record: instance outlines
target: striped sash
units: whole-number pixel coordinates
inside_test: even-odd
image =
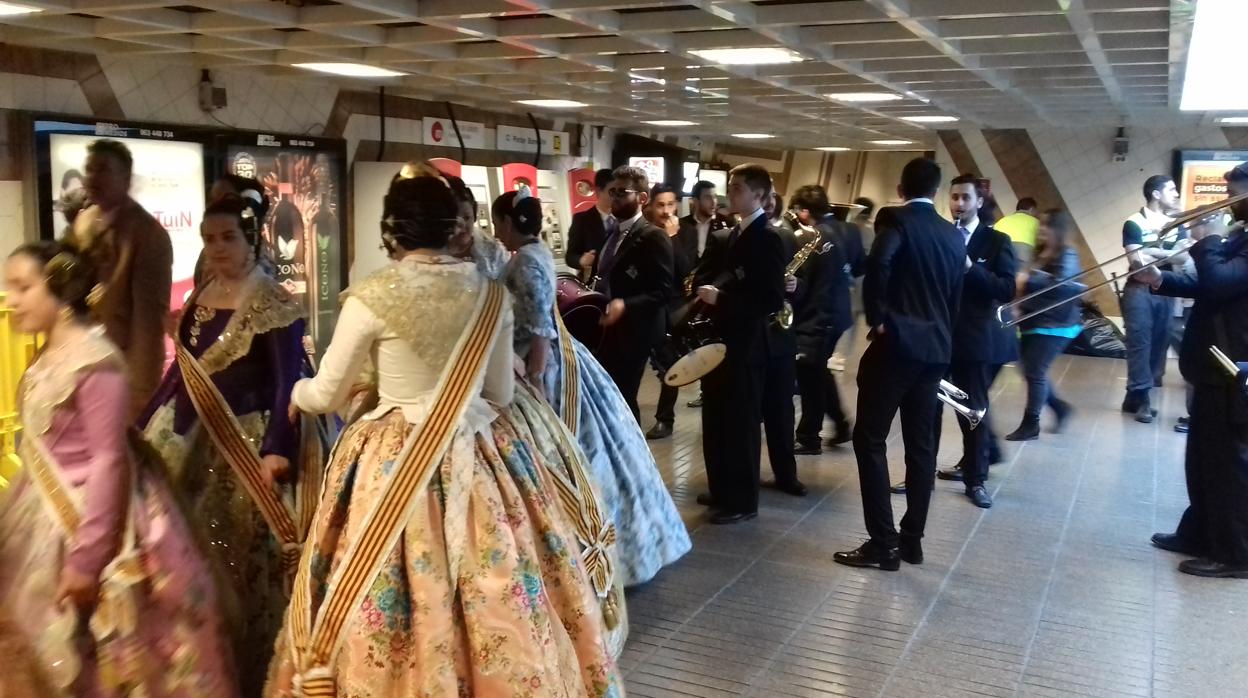
[[[62,535],[68,540],[74,535],[81,521],[81,516],[77,505],[69,494],[69,487],[62,478],[58,467],[54,466],[55,460],[43,443],[41,437],[33,434],[25,434],[22,440],[21,455],[23,463],[29,470],[33,481],[36,485],[43,501],[49,512],[60,527]]]
[[[560,352],[563,366],[562,375],[562,390],[563,394],[561,402],[560,417],[574,436],[579,432],[579,374],[575,350],[571,334],[567,329],[556,306],[554,314],[559,334]]]
[[[410,430],[393,473],[364,519],[359,537],[351,542],[329,582],[322,602],[313,617],[310,584],[312,555],[302,556],[288,617],[295,670],[295,695],[311,698],[337,696],[332,667],[348,626],[419,502],[423,499],[430,480],[454,436],[484,369],[499,329],[504,307],[505,293],[501,285],[485,281],[473,319],[459,341],[440,378],[428,416],[422,424]]]
[[[202,424],[213,443],[232,468],[282,547],[282,562],[288,576],[292,576],[296,570],[306,529],[297,523],[297,517],[265,479],[262,461],[256,448],[244,434],[236,417],[200,362],[191,355],[181,342],[177,341],[175,345],[176,358],[182,373],[185,386]],[[309,479],[305,484],[306,488],[315,490],[316,486]],[[285,419],[286,415],[273,414],[269,419]],[[309,430],[305,428],[303,439],[306,446]]]

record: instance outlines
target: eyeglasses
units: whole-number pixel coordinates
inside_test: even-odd
[[[624,198],[631,194],[638,194],[642,191],[633,189],[611,188],[606,191],[611,198],[618,199]]]

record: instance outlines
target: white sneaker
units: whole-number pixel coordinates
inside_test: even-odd
[[[846,366],[846,360],[841,354],[837,353],[832,356],[829,360],[827,366],[830,370],[840,372],[844,371]]]

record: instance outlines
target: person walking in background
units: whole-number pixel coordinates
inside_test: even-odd
[[[1037,217],[1037,201],[1031,197],[1024,197],[1018,200],[1015,212],[998,220],[993,228],[1009,236],[1012,242],[1018,267],[1017,287],[1021,288],[1027,280],[1036,243],[1036,238],[1039,221]]]
[[[1059,399],[1047,375],[1055,359],[1082,330],[1080,305],[1075,302],[1069,302],[1021,323],[1021,356],[1022,370],[1027,386],[1027,402],[1019,427],[1004,438],[1009,441],[1029,441],[1039,437],[1041,412],[1047,404],[1056,414],[1055,433],[1061,432],[1073,411],[1071,404]],[[1044,213],[1037,231],[1035,254],[1022,292],[1028,294],[1051,286],[1058,280],[1070,277],[1079,272],[1079,254],[1068,242],[1073,230],[1073,222],[1067,212],[1052,208]],[[1021,316],[1082,293],[1086,287],[1074,281],[1068,282],[1021,305],[1018,310]]]
[[[837,347],[827,365],[830,370],[837,372],[845,370],[847,352],[852,351],[864,315],[863,296],[862,290],[865,271],[866,252],[871,248],[875,235],[871,221],[876,205],[870,198],[860,197],[854,200],[854,205],[862,207],[842,229],[841,242],[843,248],[842,253],[849,266],[848,272],[852,280],[851,296],[852,318],[848,327],[838,340]]]
[[[94,317],[103,325],[109,338],[125,355],[130,383],[130,418],[137,416],[155,391],[165,366],[165,325],[170,308],[172,280],[173,248],[168,233],[148,212],[129,195],[132,180],[133,158],[126,146],[116,140],[96,140],[88,146],[85,187],[92,205],[78,215],[67,241],[82,251],[95,268],[103,291],[92,307]]]
[[[1174,300],[1152,294],[1146,285],[1133,278],[1127,281],[1121,300],[1128,364],[1127,391],[1121,408],[1124,412],[1133,413],[1137,422],[1151,423],[1156,415],[1150,396],[1152,388],[1160,387],[1165,368]],[[1187,236],[1184,230],[1167,240],[1161,240],[1160,232],[1170,221],[1179,204],[1179,195],[1173,179],[1165,175],[1153,175],[1146,180],[1142,189],[1146,204],[1123,224],[1123,243],[1131,269],[1137,269],[1168,256],[1175,242]]]

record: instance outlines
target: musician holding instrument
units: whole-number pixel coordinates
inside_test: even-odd
[[[1248,396],[1211,351],[1214,346],[1232,363],[1248,361],[1248,236],[1244,229],[1248,213],[1248,162],[1226,172],[1230,208],[1237,224],[1227,237],[1206,233],[1218,226],[1198,226],[1191,238],[1196,241],[1189,251],[1196,268],[1195,274],[1179,271],[1162,271],[1151,265],[1136,274],[1142,285],[1158,295],[1195,298],[1180,354],[1180,368],[1185,379],[1194,386],[1185,464],[1189,503],[1174,533],[1158,533],[1151,538],[1156,547],[1194,557],[1179,564],[1179,571],[1197,576],[1248,578]]]
[[[797,287],[793,302],[794,314],[793,327],[797,342],[796,373],[802,416],[796,428],[795,451],[798,455],[818,455],[822,453],[820,434],[826,414],[832,418],[835,429],[830,444],[846,443],[851,439],[851,428],[842,408],[834,376],[826,367],[840,336],[852,325],[851,292],[851,264],[846,258],[841,232],[847,224],[834,218],[826,190],[817,184],[800,187],[794,194],[789,215],[794,225],[811,228],[820,238],[819,253],[796,271]]]
[[[1151,423],[1156,413],[1151,404],[1151,388],[1160,386],[1165,368],[1174,300],[1153,295],[1145,284],[1128,279],[1121,300],[1128,365],[1127,392],[1122,405],[1123,412],[1133,413],[1137,422]],[[1123,243],[1131,269],[1138,269],[1168,256],[1175,241],[1186,236],[1184,230],[1163,239],[1158,232],[1173,219],[1169,216],[1177,210],[1179,202],[1178,192],[1173,179],[1165,175],[1153,175],[1146,180],[1143,189],[1146,204],[1123,224]],[[1171,268],[1167,261],[1165,269]]]
[[[904,167],[898,192],[906,201],[905,206],[882,208],[875,221],[876,235],[867,263],[864,300],[871,341],[859,364],[857,420],[853,438],[869,540],[855,550],[835,553],[834,561],[849,566],[899,570],[901,559],[915,565],[922,561],[921,543],[935,477],[936,453],[934,422],[937,412],[939,386],[951,360],[953,327],[966,269],[966,247],[956,227],[937,213],[933,200],[941,181],[941,169],[932,159],[916,158]],[[901,521],[900,535],[895,527],[889,489],[887,440],[894,417],[900,409],[905,448],[907,513]]]
[[[614,171],[614,178],[609,190],[612,201],[612,213],[619,226],[606,238],[598,264],[598,274],[595,289],[610,298],[602,323],[607,328],[596,356],[622,392],[635,418],[640,423],[637,396],[652,349],[664,339],[667,322],[667,305],[672,287],[674,262],[671,242],[666,232],[643,218],[643,209],[650,198],[648,177],[645,172],[635,167],[621,167]]]
[[[952,180],[950,191],[950,210],[959,233],[965,241],[966,273],[953,334],[953,351],[948,378],[967,394],[965,405],[973,410],[988,410],[991,385],[1004,364],[1018,359],[1018,341],[1014,330],[1002,327],[996,318],[997,307],[1013,298],[1016,282],[1016,259],[1011,239],[979,217],[986,198],[975,174],[962,174]],[[977,429],[964,419],[958,419],[963,438],[963,454],[959,466],[937,473],[941,479],[964,482],[966,496],[979,508],[991,508],[992,500],[986,488],[990,458],[991,427],[986,423]],[[938,417],[936,443],[939,444],[940,421]]]
[[[710,492],[697,498],[699,503],[713,508],[712,524],[733,524],[756,517],[758,505],[763,383],[769,351],[767,325],[784,304],[784,252],[781,240],[768,225],[762,206],[773,190],[770,175],[762,166],[747,164],[731,170],[728,192],[732,212],[741,215],[741,223],[730,230],[714,269],[700,269],[698,276],[708,281],[696,290],[698,301],[711,308],[714,324],[727,348],[723,362],[703,378],[703,449]]]
[[[814,252],[820,243],[818,231],[805,231],[791,227],[782,219],[782,225],[771,224],[774,214],[781,213],[782,198],[773,191],[770,207],[764,205],[764,215],[768,219],[771,232],[780,238],[783,248],[783,259],[786,264],[783,274],[786,298],[780,311],[768,325],[767,352],[762,395],[762,419],[769,461],[775,479],[762,483],[766,487],[799,497],[807,496],[807,487],[798,479],[794,440],[795,434],[794,389],[796,378],[796,337],[792,327],[794,316],[793,305],[798,283],[795,272]]]

